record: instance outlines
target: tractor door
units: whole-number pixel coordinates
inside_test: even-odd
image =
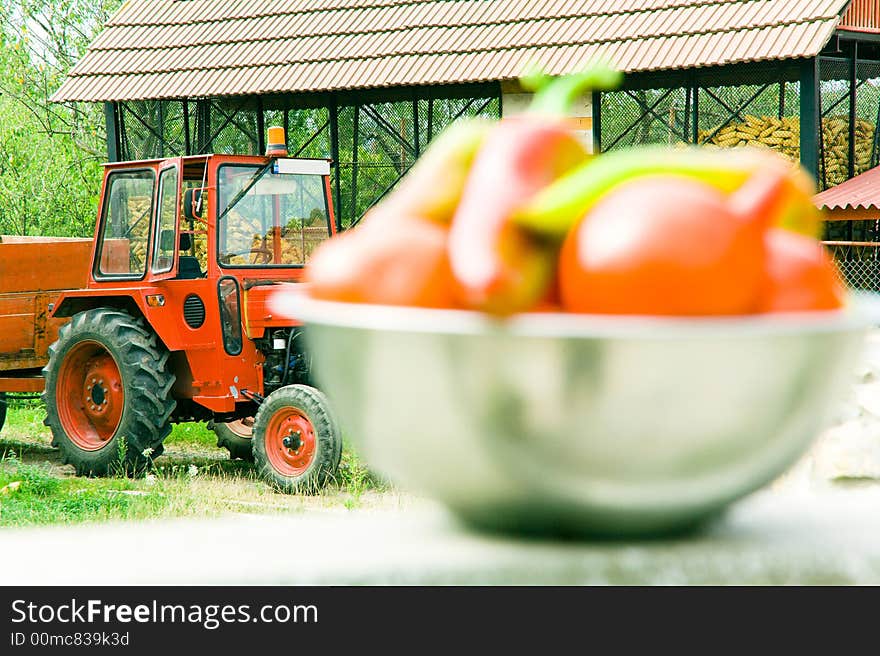
[[[177,277],[179,265],[179,252],[184,245],[181,235],[178,230],[179,218],[181,179],[179,162],[175,162],[159,170],[157,202],[157,216],[153,246],[151,273],[154,280],[172,279]]]
[[[207,257],[207,223],[193,211],[193,198],[197,199],[202,186],[204,164],[188,165],[182,172],[179,158],[161,169],[159,173],[157,201],[158,205],[151,272],[154,280],[193,280],[206,277],[208,268]]]
[[[137,164],[129,167],[121,167],[109,171],[105,180],[102,211],[98,228],[94,262],[92,272],[96,283],[110,283],[115,285],[124,280],[133,281],[142,279],[147,275],[148,245],[152,223],[156,176],[154,166]]]

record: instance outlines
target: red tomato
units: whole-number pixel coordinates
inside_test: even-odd
[[[653,176],[636,179],[620,186],[606,196],[567,236],[560,255],[559,278],[563,306],[568,311],[584,313],[661,315],[737,315],[755,311],[764,267],[764,213],[747,208],[706,184],[679,176]],[[771,207],[758,194],[752,193],[752,208]],[[759,194],[772,193],[772,188],[766,187]]]
[[[307,267],[306,281],[310,283],[309,292],[314,298],[333,301],[442,308],[455,307],[454,285],[447,252],[448,228],[425,219],[410,217],[392,217],[375,215],[365,217],[362,224],[327,241],[316,250]]]
[[[843,306],[843,290],[837,274],[835,265],[822,246],[816,240],[784,230],[771,229],[765,237],[767,253],[766,277],[759,304],[759,312],[786,312],[832,310]]]

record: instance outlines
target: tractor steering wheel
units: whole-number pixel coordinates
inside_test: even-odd
[[[249,252],[251,256],[251,264],[268,264],[272,261],[273,252],[271,249],[265,248],[251,248]]]

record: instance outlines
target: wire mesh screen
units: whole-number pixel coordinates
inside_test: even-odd
[[[782,79],[758,84],[707,86],[699,89],[698,137],[697,143],[728,147],[748,146],[775,150],[792,161],[800,161],[799,82]]]
[[[601,94],[600,139],[602,150],[651,143],[685,143],[732,147],[748,146],[773,149],[795,162],[801,160],[801,83],[797,68],[783,65],[750,64],[695,72],[687,76],[659,73],[634,78],[633,88]],[[852,45],[843,45],[841,50],[819,57],[819,97],[821,121],[815,136],[819,188],[823,189],[836,185],[877,165],[880,161],[880,140],[876,127],[880,121],[880,61],[859,54]]]
[[[826,246],[835,260],[841,282],[848,288],[861,291],[880,292],[880,242],[860,242],[828,241]]]
[[[878,132],[877,127],[880,123],[880,62],[872,61],[858,60],[857,65],[856,106],[856,145],[855,174],[857,175],[880,164],[880,151],[878,151]]]
[[[821,129],[819,135],[820,164],[819,173],[823,188],[839,184],[850,177],[850,133],[849,129],[850,115],[850,66],[848,60],[827,58],[821,64]]]
[[[320,108],[296,110],[285,110],[266,113],[265,126],[281,126],[285,127],[291,155],[295,157],[314,158],[327,158],[331,156],[330,112],[325,106]]]
[[[356,222],[371,207],[389,192],[414,163],[430,142],[444,127],[459,118],[480,115],[495,118],[500,117],[500,100],[499,96],[475,97],[465,98],[427,98],[381,103],[367,103],[341,107],[338,114],[339,146],[339,198],[337,206],[342,225],[346,227]]]
[[[692,97],[690,88],[667,88],[630,90],[602,95],[603,128],[602,143],[605,150],[644,144],[661,143],[671,144],[691,142],[691,133],[689,127],[692,117]]]
[[[342,199],[341,222],[346,226],[355,221],[393,186],[413,164],[419,154],[419,147],[415,140],[417,129],[417,118],[413,102],[392,102],[343,107],[339,114],[341,195]]]
[[[265,147],[265,128],[276,125],[286,128],[289,150],[292,157],[338,159],[338,170],[334,171],[336,211],[344,227],[354,223],[374,204],[385,195],[413,164],[429,143],[446,125],[463,116],[483,115],[495,118],[500,117],[500,92],[476,93],[471,96],[444,96],[442,88],[426,90],[421,96],[406,100],[325,105],[298,109],[290,97],[265,99],[252,98],[209,99],[186,101],[150,101],[117,103],[115,114],[122,158],[128,160],[157,158],[199,153],[260,154]],[[334,153],[334,126],[336,131],[338,153]]]
[[[258,115],[259,109],[254,101],[249,99],[242,100],[210,100],[209,115],[210,124],[209,151],[215,153],[253,155],[260,154],[261,139]]]
[[[670,78],[659,75],[638,78],[634,88],[601,94],[600,102],[601,150],[609,150],[643,144],[703,144],[725,147],[750,146],[773,149],[796,162],[800,157],[799,98],[800,84],[795,71],[789,67],[771,67],[756,65]]]
[[[186,150],[186,136],[184,112],[184,103],[175,101],[133,101],[119,104],[117,118],[120,125],[120,142],[123,159],[148,159],[175,155]]]

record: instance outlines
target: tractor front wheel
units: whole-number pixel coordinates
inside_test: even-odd
[[[211,428],[217,437],[217,446],[228,450],[231,459],[239,459],[250,462],[254,460],[252,443],[254,418],[250,417],[226,423],[214,423]]]
[[[77,313],[60,331],[58,340],[49,348],[50,361],[43,371],[46,382],[43,398],[48,413],[44,423],[51,428],[54,446],[60,448],[63,462],[74,465],[78,475],[106,475],[115,471],[130,472],[141,470],[162,452],[164,439],[171,431],[169,418],[176,404],[169,394],[176,377],[166,369],[170,353],[142,321],[116,309],[100,308]]]
[[[342,436],[325,395],[315,388],[304,385],[289,385],[272,392],[261,404],[255,417],[253,431],[253,454],[260,474],[276,488],[284,493],[314,493],[321,489],[336,473],[341,458]]]

